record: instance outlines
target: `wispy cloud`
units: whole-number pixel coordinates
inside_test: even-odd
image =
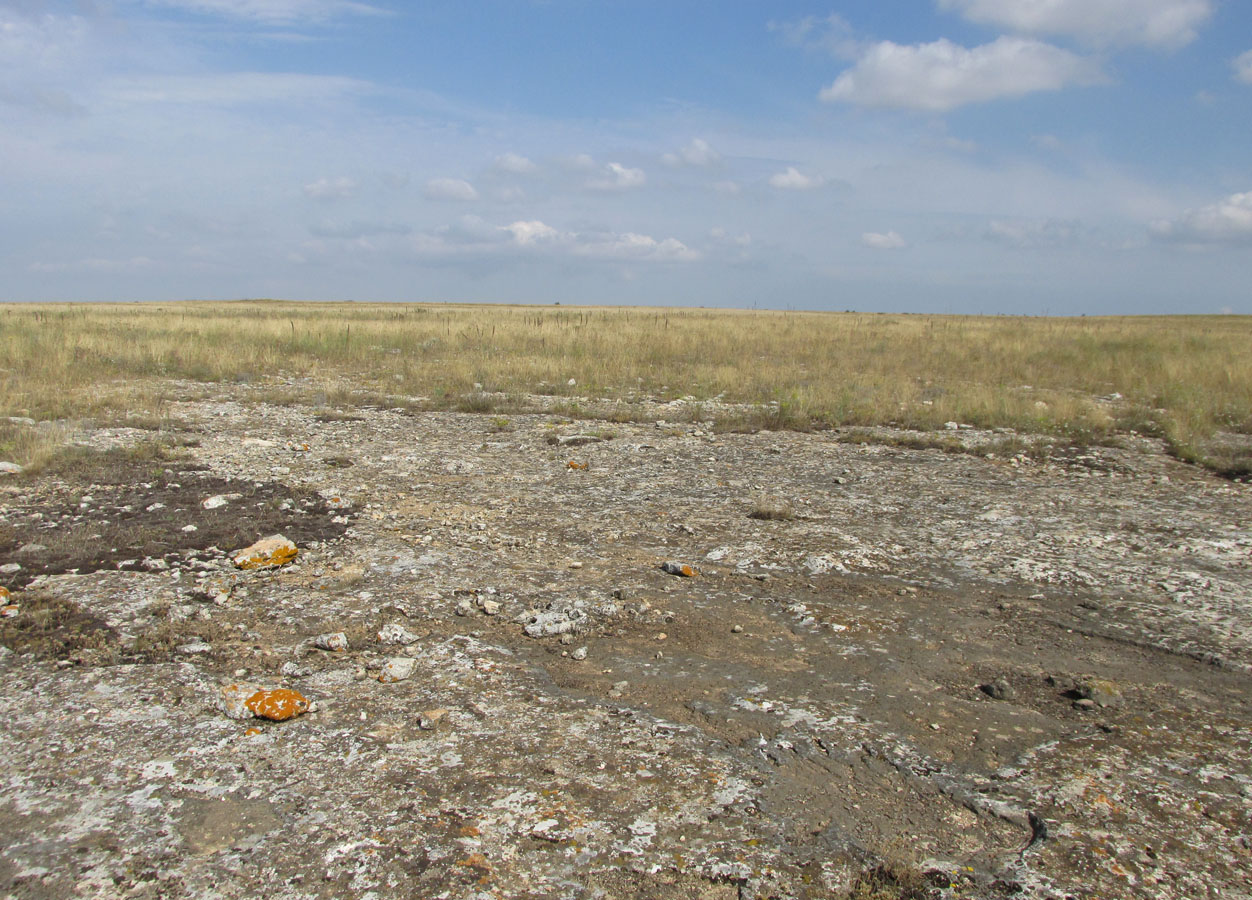
[[[625,190],[642,187],[646,182],[646,175],[642,169],[628,167],[616,162],[609,162],[605,168],[602,175],[589,181],[588,186],[595,190],[606,191],[614,191]]]
[[[202,15],[218,16],[267,24],[286,25],[306,22],[319,23],[346,16],[360,15],[373,16],[389,14],[386,10],[367,4],[350,0],[145,0],[148,7],[174,9]]]
[[[647,234],[599,230],[577,231],[561,230],[537,219],[516,221],[502,226],[493,226],[475,217],[466,217],[453,226],[447,226],[416,236],[412,246],[420,255],[431,257],[472,257],[526,255],[577,257],[591,260],[650,263],[684,263],[698,261],[702,255],[674,237],[658,239]]]
[[[867,247],[877,250],[895,250],[907,248],[908,243],[900,234],[892,230],[884,233],[868,232],[862,234],[862,243]]]
[[[1242,54],[1233,61],[1233,65],[1236,79],[1246,84],[1252,84],[1252,49]]]
[[[1065,35],[1095,45],[1142,45],[1160,47],[1178,47],[1194,41],[1198,30],[1212,15],[1215,5],[1209,0],[939,0],[940,8],[959,13],[971,21],[1025,34]]]
[[[496,157],[492,167],[496,172],[518,175],[529,175],[534,173],[539,169],[536,164],[524,156],[510,152]]]
[[[311,199],[325,201],[345,199],[356,193],[358,186],[357,182],[350,178],[341,176],[334,178],[320,178],[313,182],[306,184],[303,188],[304,194]]]
[[[805,175],[793,166],[783,172],[777,173],[769,178],[769,184],[776,189],[787,190],[811,190],[822,186],[825,182],[824,177]]]
[[[428,199],[433,200],[466,202],[476,200],[479,196],[477,190],[468,182],[460,179],[446,178],[438,178],[427,181],[422,194]]]
[[[886,41],[871,46],[854,65],[819,94],[823,101],[852,103],[859,106],[945,112],[961,106],[1042,91],[1054,91],[1075,84],[1091,84],[1103,79],[1097,64],[1066,50],[1032,39],[1002,37],[989,44],[967,49],[945,39],[926,44],[902,45]]]
[[[695,138],[677,153],[667,153],[663,155],[662,160],[667,165],[676,167],[685,165],[699,167],[703,167],[715,165],[721,161],[721,156],[706,140]]]
[[[1194,245],[1211,244],[1252,243],[1252,191],[1242,193],[1235,193],[1216,203],[1187,211],[1173,219],[1156,221],[1151,227],[1152,234],[1159,239]]]

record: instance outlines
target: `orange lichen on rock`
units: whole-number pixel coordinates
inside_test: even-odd
[[[240,569],[253,569],[282,566],[294,560],[299,552],[296,545],[282,535],[274,535],[263,539],[246,548],[236,551],[232,556],[233,563]]]
[[[570,470],[589,470],[589,463],[582,463],[572,460],[567,463]]]
[[[277,721],[283,721],[302,714],[309,709],[309,701],[298,692],[289,689],[259,690],[247,699],[245,706],[257,717]]]
[[[0,600],[3,600],[11,595],[11,591],[6,587],[0,585]]]

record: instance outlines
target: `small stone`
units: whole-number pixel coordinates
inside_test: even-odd
[[[8,563],[6,564],[0,565],[0,574],[4,574],[8,575],[15,574],[22,569],[21,565],[16,563]]]
[[[0,606],[0,618],[14,618],[20,614],[20,606],[15,604],[7,604],[9,605]]]
[[[416,667],[416,660],[410,657],[393,657],[386,661],[378,677],[380,683],[393,683],[406,680],[412,676]]]
[[[378,640],[385,644],[396,644],[406,646],[415,642],[419,639],[417,635],[398,623],[390,623],[378,631]]]
[[[674,561],[667,561],[661,564],[662,570],[669,574],[682,577],[695,577],[698,573],[695,568],[687,564]]]
[[[20,474],[23,470],[23,467],[17,464],[10,462],[4,461],[0,463],[0,476]]]
[[[560,636],[559,643],[566,646],[573,644],[575,639],[573,633],[566,632]]]
[[[571,658],[578,661],[586,660],[588,653],[587,647],[583,646],[578,648],[571,653]]]
[[[224,686],[219,690],[218,704],[222,711],[228,718],[238,720],[251,718],[254,714],[247,704],[249,699],[263,689],[258,685],[245,682],[236,682]]]
[[[418,720],[419,726],[422,730],[431,731],[436,729],[446,718],[448,714],[448,709],[439,708],[425,711],[420,714]]]
[[[162,509],[166,508],[166,504],[159,502],[155,502],[144,509],[148,512],[153,512]]]
[[[314,638],[313,642],[313,646],[319,649],[335,652],[346,651],[349,647],[349,643],[345,632],[336,632],[334,633],[325,633]]]
[[[294,678],[306,677],[312,674],[312,669],[306,666],[302,666],[293,661],[288,661],[283,663],[279,670],[280,674],[285,677]]]
[[[170,568],[169,563],[165,560],[161,558],[146,557],[142,562],[142,566],[149,571],[165,571]]]
[[[1096,707],[1095,701],[1088,698],[1075,700],[1073,704],[1074,708],[1082,710],[1090,710]]]
[[[294,560],[299,552],[296,545],[282,535],[272,535],[232,554],[232,560],[237,567],[243,569],[254,569],[281,566]]]
[[[738,634],[743,632],[744,630],[743,626],[739,624],[735,624],[731,629],[732,633]]]
[[[1001,677],[986,684],[980,685],[980,689],[987,695],[993,699],[998,700],[1009,700],[1015,698],[1015,691],[1005,678]]]
[[[185,533],[189,533],[194,532],[198,530],[197,526],[193,524],[190,524],[182,527],[181,531]]]
[[[656,637],[656,640],[660,641],[664,641],[668,639],[668,635],[664,632],[659,632]]]
[[[181,645],[176,648],[177,653],[190,655],[209,653],[212,649],[211,645],[203,641],[194,641]]]
[[[238,499],[241,495],[236,492],[231,494],[223,494],[215,495],[205,499],[201,503],[202,508],[209,510],[217,509],[226,506],[232,499]]]
[[[458,602],[455,611],[456,616],[466,617],[474,614],[476,607],[469,599],[463,599]]]
[[[1091,678],[1081,681],[1076,688],[1080,700],[1091,700],[1097,707],[1106,708],[1120,707],[1125,700],[1117,684],[1111,680]]]
[[[298,692],[289,689],[259,690],[248,698],[245,705],[255,717],[276,721],[284,721],[306,712],[310,707],[309,701]]]

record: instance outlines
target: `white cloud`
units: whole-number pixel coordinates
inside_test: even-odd
[[[314,200],[329,200],[344,199],[353,195],[356,191],[358,186],[356,181],[347,177],[340,177],[332,179],[323,177],[302,187],[304,194]]]
[[[1094,44],[1141,45],[1164,47],[1179,47],[1195,39],[1197,29],[1211,17],[1214,8],[1211,0],[938,0],[942,9],[958,12],[971,21],[1021,33],[1063,35]]]
[[[535,173],[538,167],[530,159],[515,153],[510,152],[496,157],[493,167],[496,171],[509,174],[525,175]]]
[[[1235,72],[1235,77],[1240,81],[1246,84],[1252,84],[1252,50],[1248,50],[1242,54],[1233,61],[1233,65]]]
[[[641,233],[604,231],[574,232],[562,231],[539,220],[520,220],[504,226],[492,226],[477,217],[464,217],[458,223],[416,236],[412,245],[418,253],[425,256],[447,257],[496,255],[506,252],[585,258],[595,260],[650,262],[692,262],[701,258],[701,254],[673,237],[659,239]]]
[[[867,247],[877,250],[894,250],[906,248],[908,244],[902,236],[896,231],[892,230],[885,233],[866,232],[862,234],[862,243]]]
[[[381,15],[386,14],[383,10],[367,4],[348,0],[146,0],[149,6],[177,9],[194,13],[254,21],[266,24],[288,24],[302,22],[322,22],[345,15]]]
[[[642,187],[646,182],[646,174],[640,169],[627,167],[615,162],[609,162],[605,168],[604,175],[588,182],[588,186],[597,190],[624,190]]]
[[[577,255],[608,259],[620,259],[625,260],[691,262],[699,259],[701,255],[674,238],[666,238],[659,241],[650,236],[631,232],[581,235],[572,250]]]
[[[704,167],[717,164],[721,159],[720,154],[705,140],[695,137],[690,143],[676,153],[668,153],[663,155],[662,159],[668,165],[675,167],[685,165]]]
[[[527,221],[518,221],[504,227],[501,229],[508,232],[512,235],[512,239],[517,245],[526,246],[541,242],[561,240],[562,234],[558,230],[538,220],[531,220]]]
[[[866,107],[911,109],[941,112],[965,105],[1036,92],[1057,90],[1072,84],[1090,84],[1102,79],[1097,64],[1063,49],[1031,39],[1001,37],[992,43],[968,49],[945,39],[922,45],[901,45],[886,41],[870,47],[851,69],[847,70],[819,95],[827,102],[847,102]]]
[[[1156,238],[1190,244],[1236,243],[1252,243],[1252,191],[1244,193],[1236,193],[1216,203],[1185,212],[1175,219],[1158,221],[1152,224],[1151,231]]]
[[[807,190],[819,187],[825,182],[821,176],[808,176],[800,172],[794,167],[789,167],[785,172],[777,173],[770,177],[769,184],[774,188],[786,190]]]
[[[448,178],[440,178],[428,181],[425,186],[423,194],[427,199],[466,202],[478,199],[478,192],[471,184],[463,180]]]

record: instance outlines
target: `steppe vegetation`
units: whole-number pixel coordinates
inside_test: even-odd
[[[7,304],[0,312],[0,414],[49,419],[92,418],[161,426],[166,401],[199,383],[207,393],[218,382],[272,383],[274,402],[310,403],[333,412],[371,403],[502,414],[526,410],[535,394],[560,398],[554,409],[567,416],[639,420],[638,398],[693,398],[687,413],[722,430],[791,429],[886,425],[923,431],[941,430],[949,422],[1051,435],[1081,444],[1104,443],[1130,432],[1162,437],[1175,455],[1237,477],[1252,469],[1245,436],[1252,434],[1252,319],[1245,317],[1092,317],[1059,319],[688,309],[419,305],[247,301],[150,304]],[[0,435],[4,457],[37,464],[41,446],[20,446],[14,432]]]

